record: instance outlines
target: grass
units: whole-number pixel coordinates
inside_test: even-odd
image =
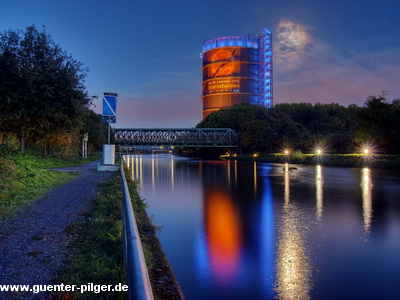
[[[108,182],[101,184],[101,191],[92,202],[90,212],[84,220],[74,223],[68,228],[68,232],[76,238],[70,245],[72,255],[67,269],[61,271],[55,280],[58,284],[62,283],[73,284],[80,286],[90,283],[97,285],[117,285],[120,283],[124,284],[125,280],[122,239],[123,233],[121,217],[121,198],[120,177],[117,173]],[[76,292],[75,293],[57,296],[75,299],[112,299],[124,299],[126,295],[120,292],[103,292],[96,294],[89,292],[84,293]]]
[[[44,194],[50,189],[74,178],[78,174],[49,170],[49,168],[77,165],[97,159],[99,157],[92,157],[88,159],[63,160],[49,157],[45,158],[29,153],[22,154],[8,150],[5,146],[0,146],[0,218],[11,214],[19,209],[24,205],[37,199]]]

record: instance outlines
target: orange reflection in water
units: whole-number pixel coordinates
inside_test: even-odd
[[[240,233],[241,231],[239,218],[229,195],[219,190],[215,190],[211,191],[206,191],[205,197],[206,203],[206,209],[205,213],[206,221],[206,228],[208,239],[208,246],[211,264],[211,268],[216,277],[223,282],[228,282],[236,276],[240,261],[240,254],[241,242]]]

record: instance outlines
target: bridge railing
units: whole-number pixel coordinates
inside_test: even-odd
[[[122,128],[114,128],[115,142],[118,145],[138,145],[161,146],[195,147],[238,147],[239,139],[237,134],[231,128],[201,128],[179,129],[162,129],[156,128],[144,129]]]

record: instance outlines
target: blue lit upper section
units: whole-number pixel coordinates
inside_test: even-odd
[[[210,50],[213,49],[221,47],[227,47],[234,46],[250,48],[257,49],[261,46],[260,45],[259,41],[261,39],[257,36],[231,36],[229,37],[221,37],[206,41],[203,44],[201,55]]]
[[[206,41],[204,41],[202,48],[201,57],[206,52],[213,49],[223,47],[242,47],[256,49],[259,51],[259,73],[257,77],[258,85],[256,99],[251,102],[253,104],[259,104],[269,108],[273,106],[273,73],[272,50],[272,33],[269,29],[265,28],[262,31],[262,35],[231,36],[225,37],[220,37]]]

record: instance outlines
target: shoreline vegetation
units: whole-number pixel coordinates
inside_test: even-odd
[[[230,156],[224,155],[219,158],[226,160],[231,159],[236,159],[245,161],[248,160],[269,163],[284,163],[310,165],[318,165],[334,167],[357,168],[362,168],[366,167],[374,169],[400,170],[400,155],[377,155],[371,154],[367,155],[363,154],[327,154],[321,155],[307,154],[303,154],[300,152],[296,152],[291,155],[287,155],[278,153],[270,154],[261,154],[263,155],[254,154],[250,156]]]

